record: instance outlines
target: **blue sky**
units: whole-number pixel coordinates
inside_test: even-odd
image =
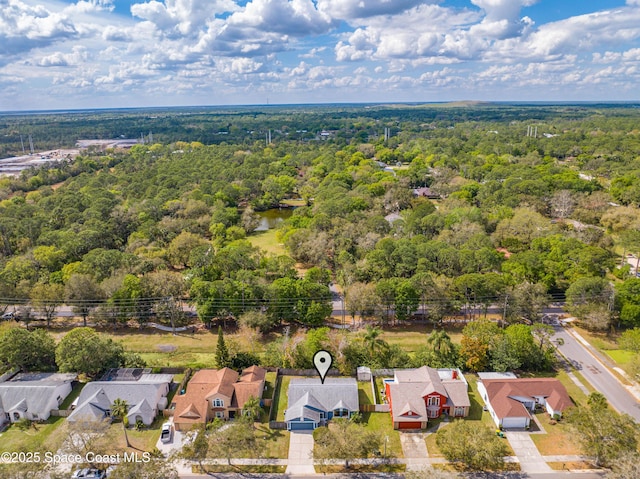
[[[151,0],[0,0],[0,111],[14,110],[228,104],[431,101],[479,100],[492,101],[640,101],[640,0]]]

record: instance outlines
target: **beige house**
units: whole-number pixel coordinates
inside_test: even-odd
[[[265,382],[266,370],[257,366],[252,366],[239,373],[227,367],[219,370],[209,369],[201,370],[195,373],[189,382],[185,394],[174,397],[174,425],[176,429],[182,431],[191,429],[195,425],[204,424],[216,418],[227,420],[234,418],[237,414],[241,414],[245,404],[250,397],[261,398]]]

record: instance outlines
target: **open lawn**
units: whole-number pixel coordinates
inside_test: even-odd
[[[387,457],[403,458],[402,445],[401,447],[399,432],[393,429],[393,425],[390,413],[377,413],[362,413],[362,422],[368,430],[374,431],[380,434],[382,439],[382,448],[386,440],[387,446]],[[384,453],[383,449],[381,452]]]
[[[20,430],[14,425],[10,426],[6,431],[0,434],[0,451],[5,452],[16,452],[57,451],[64,439],[64,435],[55,432],[65,422],[63,417],[51,417],[43,423],[35,423],[29,430],[25,431]]]
[[[631,360],[635,357],[637,353],[626,350],[617,349],[613,350],[606,350],[605,353],[619,365],[623,366],[631,362]]]
[[[254,246],[257,247],[269,253],[276,255],[282,255],[286,254],[284,245],[277,240],[276,235],[277,229],[271,229],[264,231],[255,232],[245,238]]]
[[[407,352],[415,352],[427,344],[426,339],[433,330],[432,326],[428,324],[412,324],[410,325],[402,325],[384,328],[381,338],[389,343],[398,345]],[[451,338],[454,343],[460,343],[462,337],[461,328],[455,327],[445,327],[447,333]]]

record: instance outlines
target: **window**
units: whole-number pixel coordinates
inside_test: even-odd
[[[433,397],[428,397],[427,404],[429,406],[439,406],[440,404],[440,397],[438,396],[431,396]]]
[[[334,417],[347,417],[349,416],[349,412],[347,409],[343,408],[339,408],[334,411]]]
[[[221,411],[216,411],[215,413],[215,417],[218,418],[224,418],[224,413]]]
[[[463,407],[455,407],[454,412],[454,416],[457,417],[464,416],[465,412],[465,408]]]
[[[219,398],[215,398],[212,403],[213,405],[213,407],[224,407],[224,402],[223,400]]]

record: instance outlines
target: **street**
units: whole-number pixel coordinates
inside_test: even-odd
[[[595,389],[605,395],[613,407],[619,412],[628,414],[634,418],[636,422],[640,422],[640,404],[613,375],[613,374],[591,355],[580,342],[573,337],[566,329],[559,325],[554,325],[556,333],[552,340],[562,339],[565,343],[558,346],[558,349]]]

